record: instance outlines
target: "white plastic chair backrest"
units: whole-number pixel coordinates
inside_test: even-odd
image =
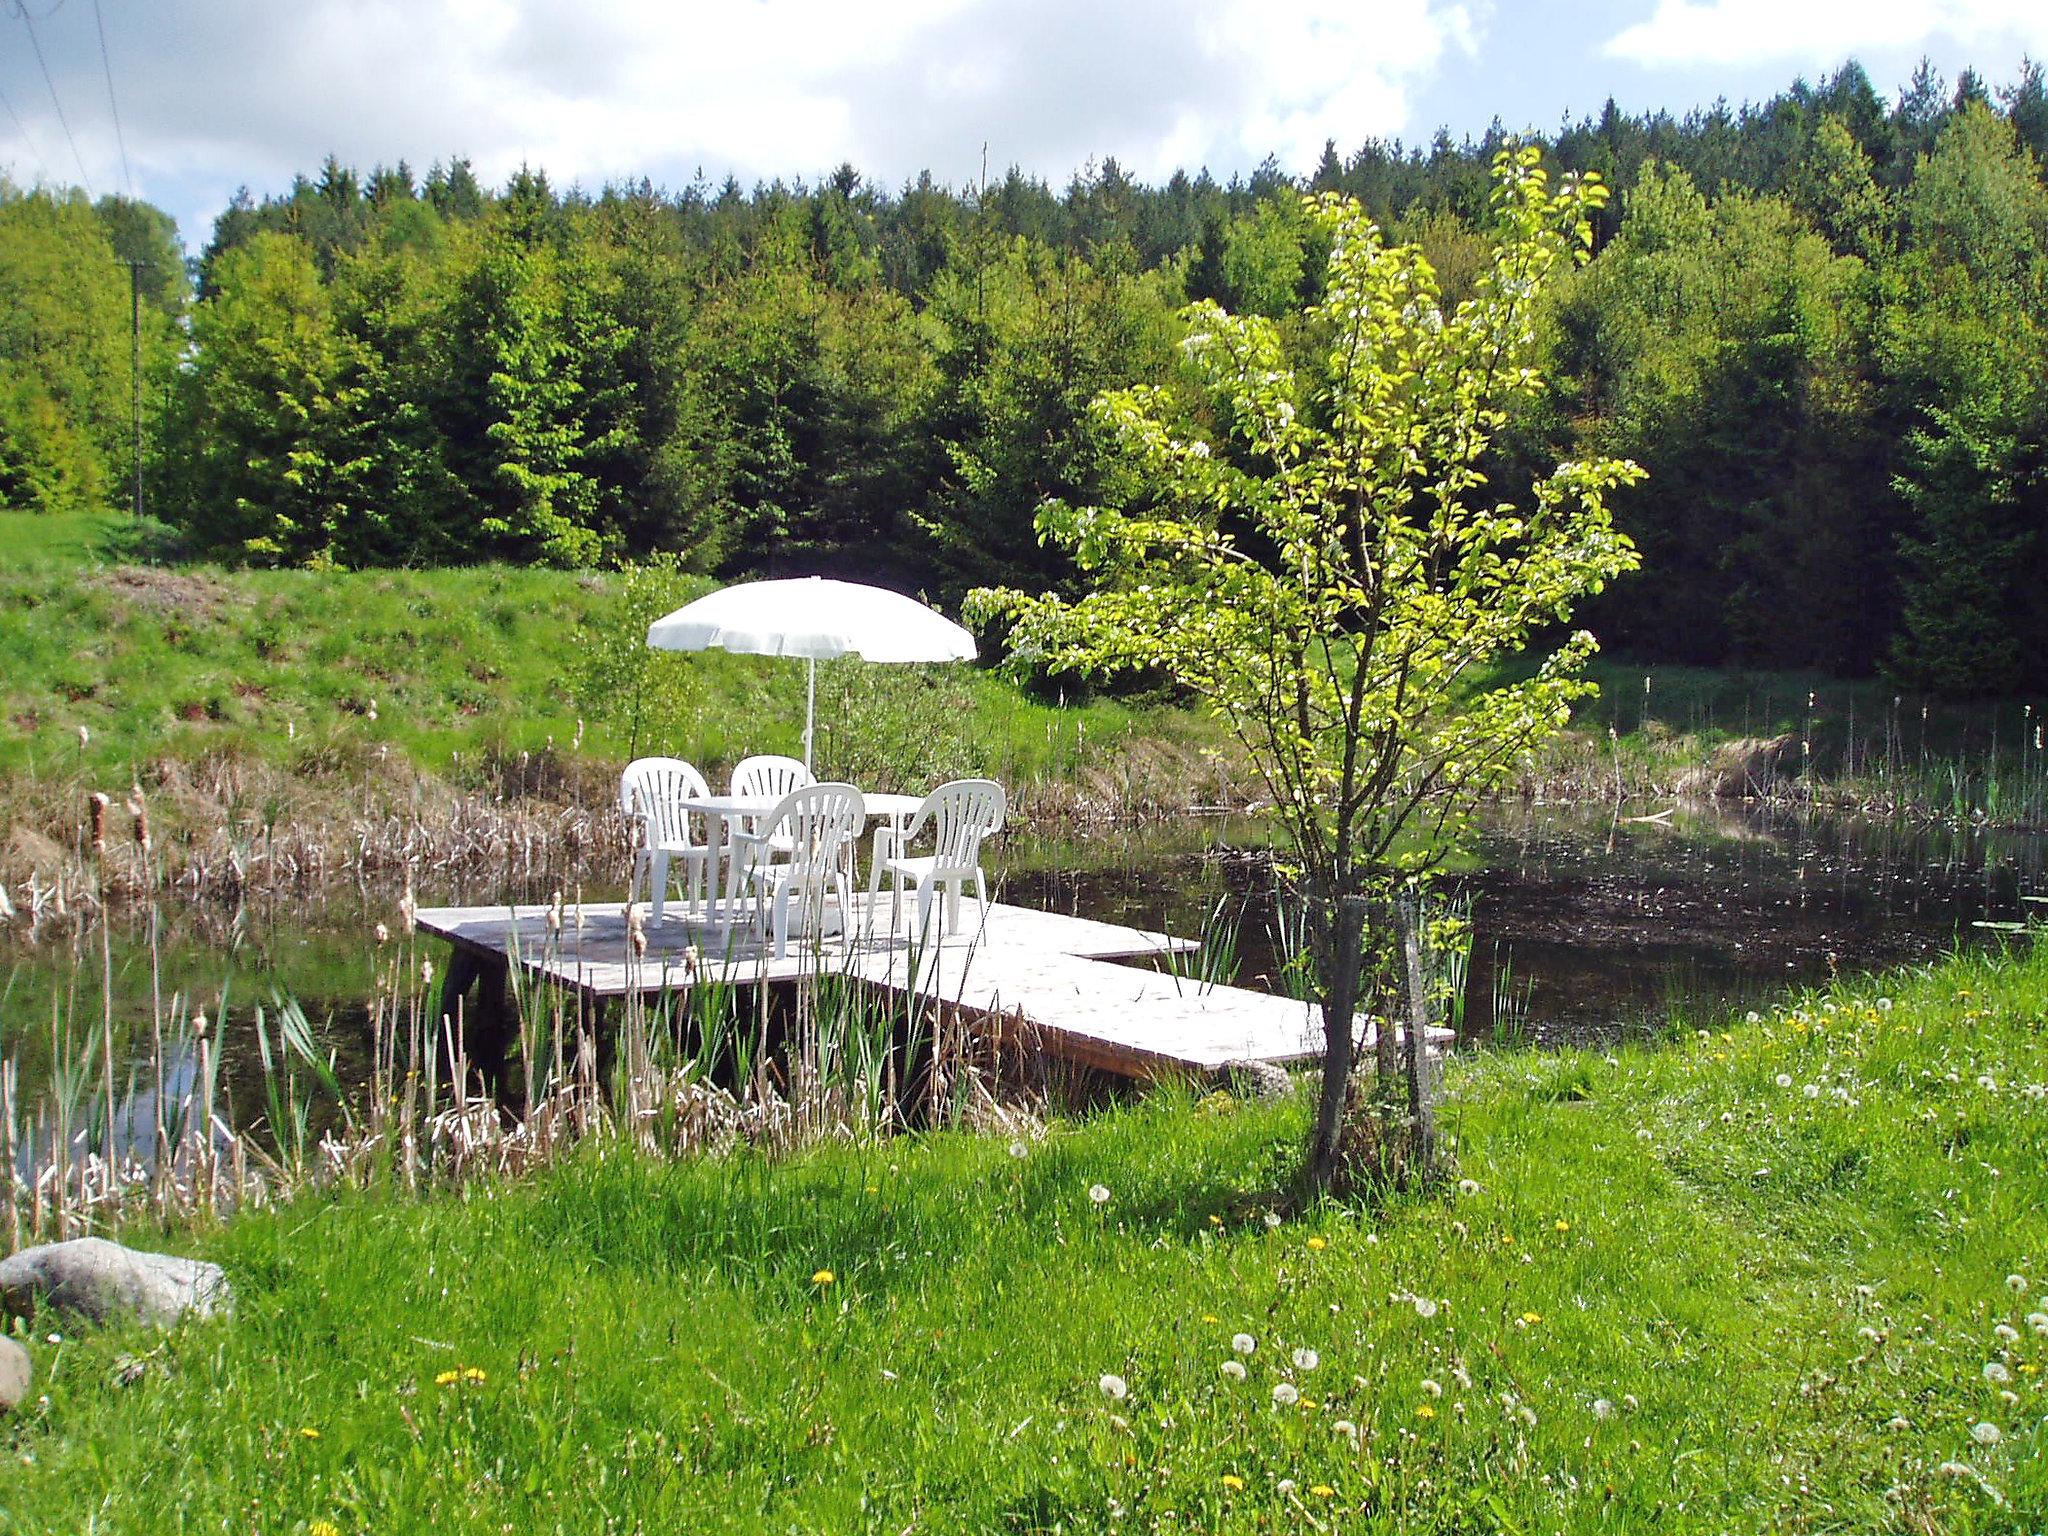
[[[944,783],[927,796],[909,826],[913,834],[929,819],[936,835],[934,874],[970,874],[978,867],[981,842],[1003,826],[1006,809],[1006,795],[1000,783],[985,779],[967,779]]]
[[[745,758],[733,770],[730,793],[739,798],[779,799],[793,791],[816,782],[812,773],[798,760],[784,756],[762,755]]]
[[[681,801],[708,797],[709,787],[700,772],[689,763],[675,758],[654,757],[635,760],[622,773],[621,802],[629,814],[639,816],[647,843],[673,845],[689,843],[689,814],[681,809]]]
[[[790,847],[789,877],[798,884],[820,883],[839,869],[849,846],[858,838],[866,822],[866,808],[860,791],[849,783],[810,784],[789,792],[763,820],[763,834]]]

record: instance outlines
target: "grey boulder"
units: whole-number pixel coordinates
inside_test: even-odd
[[[12,1339],[0,1335],[0,1416],[10,1412],[27,1400],[32,1380],[31,1362],[27,1351]]]
[[[135,1250],[102,1238],[82,1238],[25,1249],[0,1262],[0,1306],[17,1315],[28,1315],[39,1300],[58,1310],[80,1314],[96,1322],[132,1319],[168,1326],[188,1314],[203,1317],[232,1311],[232,1293],[222,1268],[209,1262]]]

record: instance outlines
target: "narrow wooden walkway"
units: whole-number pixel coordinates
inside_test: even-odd
[[[1000,903],[962,902],[960,931],[935,944],[910,942],[911,903],[904,903],[900,927],[891,934],[887,897],[876,905],[874,932],[862,933],[869,917],[863,895],[856,898],[855,943],[835,934],[813,944],[792,941],[789,957],[777,961],[744,924],[725,934],[671,912],[661,925],[648,924],[645,956],[631,956],[625,907],[613,904],[566,907],[555,930],[547,906],[426,908],[417,914],[420,930],[449,940],[456,954],[446,985],[451,997],[479,978],[498,983],[510,965],[594,1001],[681,989],[712,979],[738,985],[790,983],[823,974],[855,977],[890,993],[946,1002],[976,1013],[1020,1018],[1049,1055],[1120,1074],[1151,1077],[1173,1072],[1209,1072],[1241,1059],[1288,1064],[1316,1058],[1323,1048],[1320,1011],[1295,1000],[1233,986],[1212,986],[1165,971],[1111,962],[1191,956],[1199,944],[1160,933]]]

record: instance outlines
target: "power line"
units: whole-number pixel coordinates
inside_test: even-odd
[[[34,27],[33,19],[26,5],[16,0],[15,9],[27,32],[36,58],[52,100],[59,121],[78,167],[81,182],[89,198],[93,196],[90,179],[71,131]]]
[[[0,90],[0,107],[4,107],[32,158],[36,161],[39,173],[46,178],[49,176],[48,165],[27,129],[25,124],[6,96],[4,90]]]
[[[100,0],[93,0],[93,12],[108,93],[110,109],[120,155],[123,179],[132,200],[137,190],[129,166],[114,87],[101,12]]]

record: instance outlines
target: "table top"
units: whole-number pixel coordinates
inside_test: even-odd
[[[683,799],[673,803],[687,811],[733,819],[763,816],[773,811],[783,797],[741,796],[726,794]],[[879,792],[862,796],[869,817],[903,818],[913,813],[923,802],[923,796]]]

